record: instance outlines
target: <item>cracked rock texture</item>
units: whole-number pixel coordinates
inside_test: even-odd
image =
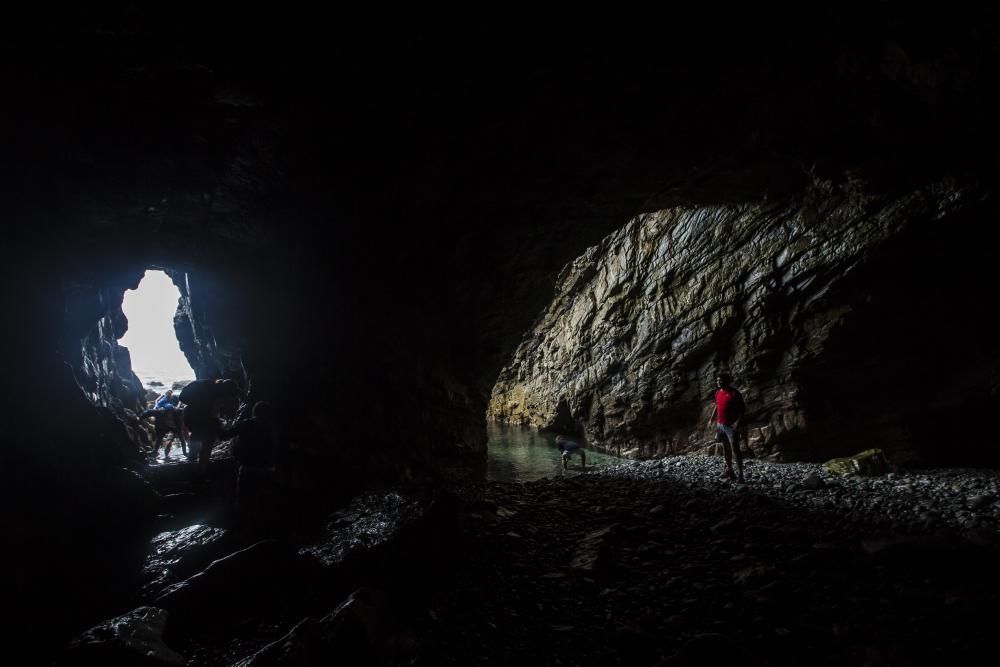
[[[936,265],[963,266],[961,258],[977,242],[994,236],[987,226],[990,206],[973,188],[948,181],[894,195],[868,196],[849,183],[839,187],[820,182],[804,197],[782,201],[672,208],[641,215],[565,267],[557,280],[555,297],[523,340],[492,392],[488,415],[496,420],[584,434],[591,446],[636,458],[696,449],[708,444],[707,422],[716,371],[729,368],[748,402],[747,442],[754,453],[815,460],[855,452],[874,442],[887,449],[897,464],[920,458],[955,459],[971,455],[963,443],[977,440],[976,433],[961,430],[967,416],[994,405],[996,345],[990,340],[977,303],[987,302],[990,280],[981,263],[968,263],[956,271],[935,271]],[[935,303],[932,295],[951,292],[956,296]]]

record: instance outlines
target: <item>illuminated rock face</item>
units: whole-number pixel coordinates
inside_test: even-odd
[[[801,198],[775,202],[669,209],[642,215],[565,267],[557,282],[555,297],[502,373],[490,399],[489,416],[498,420],[586,434],[592,445],[636,458],[692,450],[708,444],[706,426],[716,371],[730,369],[749,403],[748,443],[756,453],[818,459],[834,454],[851,454],[875,443],[885,447],[901,462],[915,457],[958,460],[970,457],[975,433],[962,428],[966,416],[993,404],[995,342],[958,353],[967,340],[988,341],[988,322],[975,313],[994,287],[987,263],[962,264],[961,257],[996,234],[974,188],[940,182],[900,196],[875,196],[822,189]],[[954,295],[943,302],[921,291],[925,286]]]

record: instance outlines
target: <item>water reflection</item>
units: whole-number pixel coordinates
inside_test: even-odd
[[[536,429],[492,424],[488,425],[488,477],[489,481],[514,482],[534,481],[546,477],[581,474],[580,456],[574,456],[567,471],[562,470],[560,453],[555,443],[555,434],[540,432]],[[617,462],[616,458],[587,449],[587,470]]]

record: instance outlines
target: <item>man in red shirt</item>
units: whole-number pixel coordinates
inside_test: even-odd
[[[738,472],[738,482],[745,483],[743,465],[739,442],[738,429],[745,412],[745,404],[740,392],[731,386],[731,377],[728,373],[720,372],[716,378],[718,389],[715,394],[713,411],[708,424],[710,430],[714,424],[717,440],[723,444],[726,466],[724,477],[731,479],[737,479],[737,475],[733,469],[733,459],[735,455]]]

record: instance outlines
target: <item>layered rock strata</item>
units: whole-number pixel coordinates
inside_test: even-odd
[[[801,198],[730,205],[672,208],[641,215],[565,267],[557,281],[555,297],[522,342],[493,390],[487,415],[496,420],[584,434],[591,445],[635,458],[694,449],[708,444],[707,420],[716,371],[731,370],[749,405],[748,444],[757,453],[816,459],[860,450],[872,442],[887,448],[899,463],[920,456],[957,457],[974,434],[955,431],[963,417],[993,401],[995,344],[989,343],[986,322],[975,314],[978,300],[988,301],[990,278],[981,263],[934,276],[935,265],[958,266],[977,240],[992,238],[983,203],[972,188],[941,182],[898,196],[873,196],[825,183]]]

